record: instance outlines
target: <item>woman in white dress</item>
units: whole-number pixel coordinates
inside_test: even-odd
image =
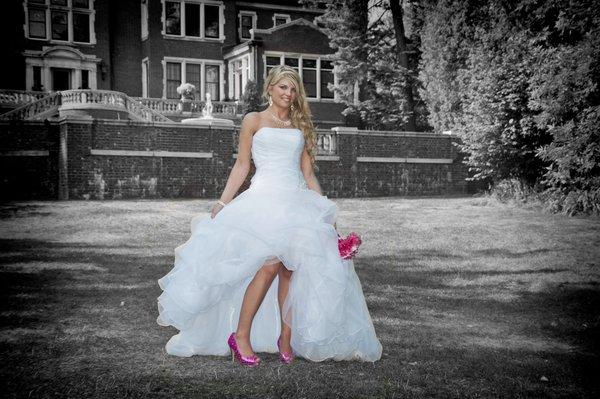
[[[173,269],[157,282],[163,291],[158,300],[158,324],[175,326],[180,331],[165,344],[167,353],[178,356],[231,354],[241,365],[256,366],[261,362],[254,352],[278,352],[281,362],[290,363],[294,354],[313,361],[322,361],[326,359],[376,361],[381,357],[382,348],[375,332],[352,260],[344,260],[339,255],[336,229],[337,205],[322,194],[313,170],[316,148],[316,137],[303,85],[297,72],[286,66],[272,68],[265,82],[263,94],[270,101],[266,111],[249,113],[242,121],[237,158],[220,199],[213,207],[210,216],[198,215],[191,219],[191,238],[176,249]],[[249,172],[251,157],[256,168],[250,187],[234,198]]]

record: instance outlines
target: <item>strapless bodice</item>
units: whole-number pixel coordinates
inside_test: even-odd
[[[251,188],[281,188],[286,189],[307,188],[306,183],[300,167],[301,157],[304,146],[304,137],[301,130],[293,128],[262,127],[253,135],[251,153],[256,169],[255,173],[251,180]]]

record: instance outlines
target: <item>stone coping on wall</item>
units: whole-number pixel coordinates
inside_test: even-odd
[[[161,150],[151,151],[122,150],[93,149],[90,149],[90,154],[93,155],[116,156],[137,156],[160,157],[194,158],[213,158],[213,152],[190,152],[168,151]]]
[[[227,130],[238,131],[241,126],[205,126],[189,125],[178,122],[157,122],[94,118],[90,116],[76,115],[70,115],[58,118],[48,118],[47,121],[61,124],[66,123],[73,123],[90,124],[94,123],[107,125],[128,126],[138,126],[174,128],[193,129],[220,130]],[[443,134],[431,132],[390,131],[380,130],[360,130],[354,127],[337,126],[330,129],[317,129],[317,133],[322,134],[352,135],[367,136],[409,137],[424,137],[438,139],[456,138],[458,137],[455,133],[449,134]],[[13,124],[18,123],[44,125],[46,120],[30,120],[17,122],[5,120],[0,120],[0,124]]]
[[[2,151],[0,152],[0,156],[49,156],[49,151],[47,150],[15,150],[13,151]]]
[[[386,163],[413,163],[436,164],[451,164],[454,162],[453,159],[438,158],[415,158],[393,157],[368,157],[360,156],[356,158],[357,162],[363,162]]]

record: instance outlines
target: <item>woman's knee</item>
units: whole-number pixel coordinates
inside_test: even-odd
[[[263,265],[259,270],[257,273],[260,276],[266,279],[273,279],[277,274],[279,270],[279,267],[280,263],[276,263],[278,264],[271,264]]]
[[[281,266],[279,267],[278,274],[280,278],[284,278],[287,279],[291,278],[293,272],[288,269],[281,263]]]

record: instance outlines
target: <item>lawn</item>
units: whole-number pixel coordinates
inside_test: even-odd
[[[161,293],[156,281],[171,269],[175,247],[188,240],[192,215],[209,212],[210,200],[71,201],[65,202],[13,202],[0,204],[0,279],[1,283],[0,372],[4,397],[61,397],[84,398],[135,397],[378,398],[599,397],[600,255],[600,219],[547,215],[534,208],[526,209],[496,203],[484,198],[379,198],[375,199],[335,199],[340,208],[338,228],[343,234],[354,230],[363,236],[363,247],[354,261],[384,354],[379,362],[371,363],[328,361],[316,364],[298,358],[290,367],[279,363],[275,354],[262,354],[263,362],[258,369],[245,369],[223,356],[180,358],[165,354],[164,345],[175,329],[156,325],[156,299]]]

